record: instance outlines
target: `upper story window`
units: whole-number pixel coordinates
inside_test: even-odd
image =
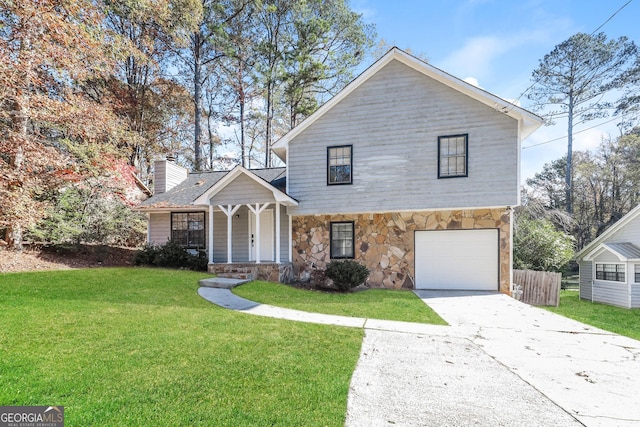
[[[596,263],[596,280],[603,280],[621,282],[625,282],[625,264],[618,264]]]
[[[327,174],[327,185],[342,184],[352,184],[352,145],[347,145],[345,146],[340,146],[328,147],[327,152],[327,165],[328,169]]]
[[[204,248],[206,243],[205,240],[205,216],[204,212],[175,212],[171,214],[171,240],[186,248]]]
[[[468,177],[468,134],[444,136],[438,137],[438,178],[464,177]]]
[[[354,258],[354,222],[348,221],[350,222],[330,222],[330,255],[331,259],[350,258],[350,259]]]

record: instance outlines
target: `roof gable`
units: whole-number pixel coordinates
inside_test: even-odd
[[[624,216],[591,242],[575,254],[575,259],[579,260],[588,257],[600,244],[605,242],[607,238],[611,237],[614,234],[630,223],[637,220],[640,221],[640,205],[638,205]]]
[[[604,252],[608,252],[616,256],[621,261],[635,261],[640,260],[640,248],[633,244],[628,242],[623,243],[601,243],[592,251],[585,255],[585,260],[593,260]]]
[[[298,135],[323,116],[337,104],[357,89],[392,61],[398,61],[439,82],[517,120],[520,124],[520,136],[522,140],[542,124],[542,118],[528,111],[490,93],[453,76],[399,49],[394,47],[335,96],[325,103],[314,113],[278,140],[273,146],[273,150],[281,159],[285,160],[287,146]]]
[[[240,177],[246,177],[249,182],[252,182],[261,187],[261,189],[272,194],[275,201],[287,204],[298,205],[297,201],[289,196],[285,193],[251,171],[239,165],[238,165],[193,201],[192,205],[209,205],[211,198],[220,193],[227,188]],[[279,175],[271,180],[279,180]]]
[[[185,210],[192,210],[196,207],[193,202],[217,184],[221,180],[232,172],[233,171],[213,171],[191,172],[185,180],[169,191],[154,195],[136,207],[135,209],[143,211],[182,209]],[[284,194],[282,190],[283,186],[282,182],[285,178],[285,168],[272,168],[249,170],[243,168],[249,175],[267,185],[270,191],[275,189]]]

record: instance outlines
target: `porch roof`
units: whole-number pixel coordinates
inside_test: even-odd
[[[186,180],[182,182],[167,192],[154,195],[139,205],[135,210],[146,211],[192,210],[202,208],[193,202],[206,192],[211,190],[216,184],[235,170],[229,171],[212,171],[190,172]],[[277,168],[254,169],[250,170],[243,168],[248,174],[252,175],[272,189],[276,189],[282,193],[286,185],[285,179],[286,169],[283,167]]]
[[[218,180],[192,202],[193,205],[208,205],[217,203],[212,201],[215,197],[224,195],[225,201],[217,201],[223,204],[239,204],[271,202],[273,201],[278,202],[284,205],[297,206],[299,202],[277,187],[283,184],[283,176],[276,177],[269,182],[262,178],[252,171],[238,165],[225,175]],[[242,184],[234,186],[232,184],[238,181]],[[270,200],[265,199],[265,194],[268,194]],[[250,190],[246,187],[253,187],[253,191]]]
[[[596,249],[586,255],[584,259],[592,260],[602,253],[608,251],[617,257],[621,261],[640,261],[640,248],[632,243],[628,242],[624,242],[622,243],[603,243],[597,246]]]

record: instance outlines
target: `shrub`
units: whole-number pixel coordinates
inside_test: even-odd
[[[560,272],[573,256],[574,237],[556,229],[548,219],[530,219],[526,217],[518,217],[514,234],[514,268],[531,270]]]
[[[153,261],[155,257],[157,251],[157,247],[152,245],[146,245],[142,250],[137,251],[134,257],[134,265],[153,265]]]
[[[208,259],[205,251],[200,250],[197,255],[192,255],[184,248],[177,243],[169,240],[166,244],[157,246],[148,245],[136,253],[134,260],[135,265],[148,265],[161,267],[180,268],[184,268],[199,271],[207,271]]]
[[[125,201],[104,189],[98,188],[96,183],[93,187],[68,186],[51,196],[45,201],[50,205],[38,223],[26,231],[25,239],[56,244],[69,244],[94,243],[106,245],[137,247],[142,245],[146,237],[146,229],[147,221],[144,214],[132,210]]]
[[[197,271],[207,271],[208,267],[208,257],[205,250],[198,250],[197,255],[193,255],[189,254],[189,257],[187,261],[187,268]]]
[[[345,261],[333,261],[328,264],[326,270],[326,276],[331,279],[338,290],[345,292],[350,290],[362,284],[367,279],[369,272],[367,268],[354,261],[349,260]]]

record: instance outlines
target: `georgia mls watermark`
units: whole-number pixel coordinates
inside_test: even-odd
[[[0,427],[64,427],[64,406],[0,406]]]

